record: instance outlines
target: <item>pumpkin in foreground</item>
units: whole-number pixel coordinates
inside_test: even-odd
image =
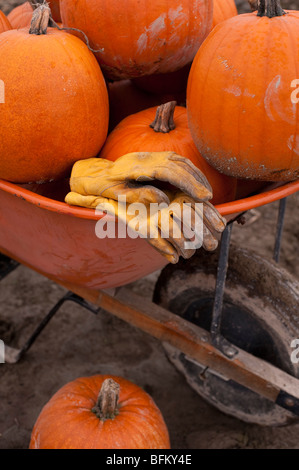
[[[109,114],[107,88],[98,63],[83,41],[70,34],[51,28],[41,33],[39,26],[40,15],[49,14],[49,7],[40,7],[32,13],[36,17],[30,29],[13,30],[0,34],[0,76],[5,84],[5,103],[1,105],[0,122],[0,178],[17,183],[40,182],[59,179],[68,175],[75,161],[96,156],[103,144],[107,135]]]
[[[278,0],[259,1],[258,12],[239,15],[220,23],[211,33],[197,53],[189,75],[187,97],[188,122],[193,139],[199,151],[208,162],[221,172],[239,178],[272,181],[290,181],[299,178],[299,149],[298,108],[297,97],[294,86],[294,80],[298,79],[299,41],[299,11],[289,11],[285,14]]]
[[[102,375],[79,378],[63,386],[50,400],[43,408],[33,428],[30,445],[30,449],[170,449],[168,430],[160,411],[150,396],[139,387],[131,382],[121,377]]]

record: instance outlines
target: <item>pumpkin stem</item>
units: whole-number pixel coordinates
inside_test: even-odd
[[[100,391],[98,397],[96,406],[91,411],[96,414],[97,417],[103,421],[110,419],[114,419],[118,412],[118,406],[119,392],[120,388],[119,384],[112,379],[108,378],[103,383]]]
[[[282,8],[280,2],[280,0],[258,0],[258,11],[257,16],[264,17],[262,16],[266,16],[269,18],[281,16],[285,15],[286,13]]]
[[[174,113],[177,102],[173,101],[158,106],[156,114],[154,121],[149,126],[154,129],[155,132],[167,133],[175,129],[174,117]]]
[[[29,31],[29,34],[41,35],[47,33],[47,29],[49,24],[49,20],[51,15],[51,11],[47,3],[45,2],[36,8],[33,12],[31,23]]]

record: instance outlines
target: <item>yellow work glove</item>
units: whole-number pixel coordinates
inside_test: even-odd
[[[73,168],[70,181],[71,191],[64,200],[69,204],[104,210],[109,214],[114,215],[142,237],[146,238],[152,245],[172,263],[176,263],[181,255],[187,259],[194,254],[195,248],[201,246],[208,250],[213,250],[217,247],[219,235],[225,228],[226,222],[208,201],[212,196],[212,190],[204,175],[187,159],[171,152],[159,152],[155,153],[134,153],[123,156],[114,163],[103,159],[90,159],[77,162]],[[163,191],[151,185],[138,183],[138,181],[156,181],[158,180],[166,182],[180,189],[167,190]],[[182,216],[184,204],[188,204],[190,208],[187,220]],[[136,212],[140,209],[133,203],[142,203],[137,226],[136,225]],[[162,204],[158,211],[152,210],[152,203]],[[126,196],[125,203],[120,204],[118,200],[119,196]],[[194,204],[201,201],[204,205]],[[171,162],[170,171],[167,166]],[[203,223],[198,227],[199,220]],[[115,165],[121,160],[121,164]]]
[[[169,202],[168,198],[162,190],[150,184],[150,182],[167,182],[198,201],[208,200],[212,198],[212,188],[204,175],[191,161],[172,152],[135,152],[124,155],[114,162],[100,158],[93,158],[79,161],[74,164],[71,175],[70,182],[71,191],[84,195],[102,196],[111,199],[117,200],[119,196],[126,196],[126,203],[132,203],[137,202],[146,204],[151,203]]]
[[[222,233],[226,226],[226,221],[209,201],[203,201],[202,209],[195,205],[195,201],[189,196],[181,192],[177,192],[172,199],[170,196],[171,202],[170,207],[174,207],[174,203],[179,204],[181,210],[177,214],[179,219],[184,204],[189,204],[191,207],[191,222],[190,229],[191,227],[190,240],[196,231],[195,222],[195,215],[197,214],[201,217],[203,222],[202,227],[203,234],[202,243],[203,248],[208,251],[214,251],[218,245],[219,235]],[[177,215],[175,211],[173,216]],[[187,227],[185,227],[185,234],[186,232]]]

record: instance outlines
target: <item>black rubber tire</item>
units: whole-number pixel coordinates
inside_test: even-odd
[[[275,263],[259,256],[253,252],[237,247],[232,244],[230,248],[229,265],[225,290],[222,329],[222,335],[234,344],[252,354],[269,362],[295,377],[299,377],[299,365],[291,361],[291,341],[299,337],[299,282]],[[190,359],[180,351],[168,344],[163,344],[167,355],[174,365],[185,377],[190,386],[202,397],[221,411],[247,422],[271,426],[285,425],[296,420],[296,416],[233,381],[229,380],[210,370],[204,371],[204,367]],[[189,261],[182,260],[176,265],[168,265],[162,272],[155,287],[154,302],[204,328],[209,331],[214,293],[218,259],[218,252],[208,253],[203,250],[199,250]]]

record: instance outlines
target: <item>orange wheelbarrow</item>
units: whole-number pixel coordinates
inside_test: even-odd
[[[268,425],[283,425],[299,417],[299,365],[294,354],[293,341],[299,338],[299,283],[277,264],[279,253],[286,198],[299,190],[299,181],[269,188],[261,193],[216,207],[228,221],[217,253],[207,253],[200,249],[190,260],[182,260],[176,265],[167,265],[167,261],[142,238],[98,239],[95,233],[95,224],[101,217],[94,210],[76,207],[37,194],[14,184],[0,181],[0,251],[2,255],[0,266],[0,279],[22,263],[68,289],[68,293],[49,312],[21,349],[5,346],[5,361],[16,363],[32,345],[36,338],[65,301],[75,301],[95,313],[101,308],[128,322],[162,341],[167,355],[193,388],[205,399],[219,409],[245,421]],[[233,223],[249,210],[279,200],[280,208],[275,246],[274,262],[266,260],[249,251],[230,245],[230,236]],[[123,286],[163,268],[155,288],[153,303]]]

